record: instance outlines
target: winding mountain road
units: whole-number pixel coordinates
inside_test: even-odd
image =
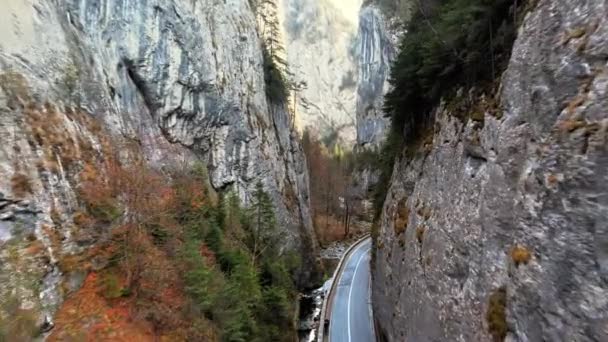
[[[337,276],[337,283],[330,297],[331,304],[329,334],[329,342],[374,342],[375,338],[371,305],[370,272],[370,257],[371,239],[368,238],[355,247],[346,257],[342,270]]]

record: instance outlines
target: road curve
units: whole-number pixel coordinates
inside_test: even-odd
[[[345,261],[341,272],[334,281],[338,282],[330,299],[332,301],[330,315],[329,342],[371,342],[375,341],[372,312],[370,303],[371,297],[370,280],[370,257],[371,239],[367,239],[352,250]]]

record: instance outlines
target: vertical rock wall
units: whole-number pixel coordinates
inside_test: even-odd
[[[357,76],[357,60],[354,55],[355,35],[357,31],[356,10],[360,4],[359,0],[282,0],[282,7],[285,48],[290,70],[294,73],[296,82],[305,81],[307,85],[296,97],[296,123],[301,130],[308,129],[322,137],[333,137],[340,143],[350,145],[355,141],[355,126],[356,118],[355,111]]]
[[[357,146],[363,148],[377,148],[382,142],[390,123],[390,119],[385,117],[382,108],[384,94],[388,91],[388,80],[390,72],[390,64],[395,54],[396,40],[390,36],[387,20],[381,10],[374,6],[363,6],[360,15],[357,40],[358,72],[357,95],[356,107],[357,123]]]
[[[66,292],[60,286],[65,282],[56,264],[56,256],[77,253],[95,244],[96,240],[78,241],[69,233],[70,214],[78,205],[74,189],[85,151],[103,152],[94,121],[103,123],[101,128],[117,139],[136,143],[144,152],[150,164],[160,168],[201,161],[208,166],[212,185],[217,189],[236,188],[245,203],[258,180],[269,191],[276,205],[280,227],[286,234],[285,248],[300,251],[304,262],[299,284],[305,285],[310,281],[316,247],[309,210],[308,177],[302,151],[284,108],[270,106],[265,99],[261,46],[255,28],[255,18],[247,0],[231,0],[223,2],[179,0],[83,0],[63,1],[41,0],[6,0],[0,15],[0,74],[2,81],[0,95],[0,175],[0,229],[2,268],[3,291],[22,299],[23,307],[38,309],[50,317]],[[33,257],[25,254],[29,239],[43,242]],[[22,175],[25,188],[25,192],[15,188]],[[62,235],[61,243],[52,243],[51,235]],[[73,157],[69,162],[61,161],[67,150]],[[5,262],[16,258],[23,261],[17,270],[14,262]],[[83,108],[77,114],[68,108]]]
[[[507,70],[503,77],[499,113],[486,113],[484,122],[462,122],[443,107],[438,108],[432,144],[412,158],[401,158],[396,164],[380,222],[373,267],[373,304],[380,335],[389,341],[608,341],[608,224],[608,149],[608,49],[608,8],[603,0],[540,0],[524,20]]]

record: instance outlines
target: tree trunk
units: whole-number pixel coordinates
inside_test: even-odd
[[[492,76],[492,80],[496,79],[495,78],[495,67],[494,56],[493,37],[492,21],[492,17],[490,14],[489,21],[489,30],[490,44],[491,64]]]
[[[258,203],[257,206],[257,221],[256,230],[254,234],[254,248],[252,258],[252,265],[255,267],[258,245],[259,234],[261,222],[260,203]]]
[[[349,227],[350,219],[350,204],[348,200],[348,199],[345,198],[345,212],[344,229],[345,232],[344,235],[345,240],[347,238],[349,233],[350,233],[350,225]]]

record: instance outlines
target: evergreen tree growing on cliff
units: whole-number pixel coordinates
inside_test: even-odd
[[[374,202],[377,214],[381,208],[391,176],[395,159],[405,146],[409,153],[415,151],[420,142],[432,132],[433,110],[442,98],[447,100],[452,114],[464,119],[480,114],[465,101],[455,95],[458,89],[475,89],[491,92],[495,81],[507,64],[514,39],[517,25],[517,12],[523,9],[523,4],[507,0],[447,0],[440,2],[425,2],[419,1],[415,4],[414,15],[400,44],[399,52],[391,68],[390,82],[393,88],[385,95],[384,110],[391,118],[391,129],[383,147],[380,157],[381,173]],[[483,114],[474,119],[483,121]]]
[[[267,192],[264,191],[262,183],[258,182],[254,191],[252,203],[249,209],[249,222],[247,243],[252,255],[252,264],[256,264],[263,255],[274,252],[278,235],[276,228],[275,210],[271,199]]]
[[[278,15],[276,0],[263,0],[255,5],[255,9],[258,19],[258,27],[262,40],[264,78],[266,87],[266,95],[269,101],[275,104],[286,104],[289,94],[288,76],[289,72],[286,60],[283,58],[285,51],[281,41],[280,25]]]

